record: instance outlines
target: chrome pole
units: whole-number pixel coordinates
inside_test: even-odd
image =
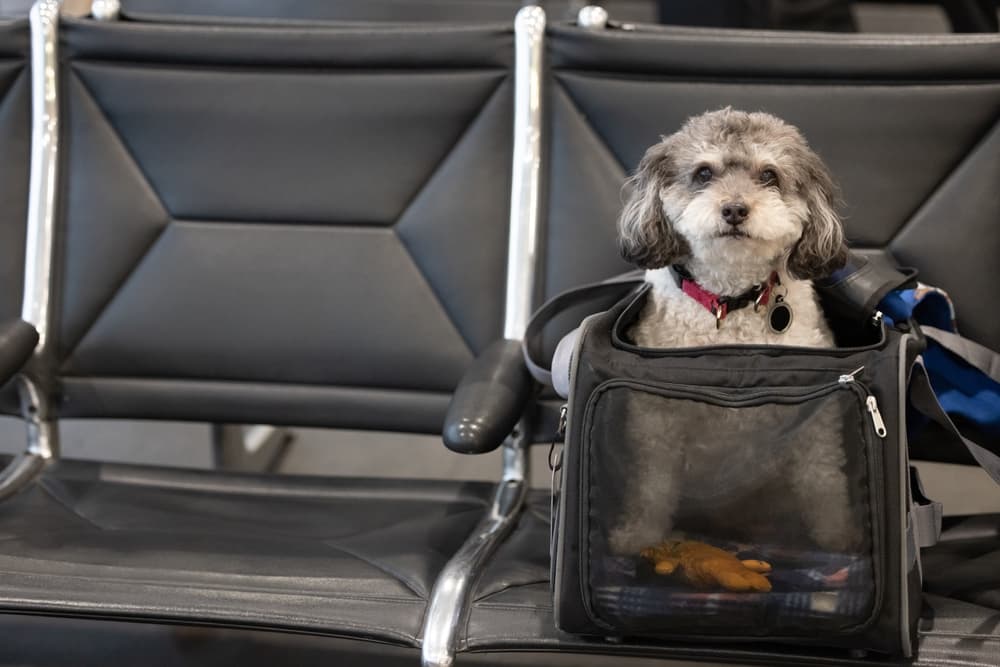
[[[51,292],[50,284],[55,222],[59,129],[58,88],[58,26],[60,2],[56,0],[38,0],[30,11],[31,42],[32,122],[32,136],[29,193],[26,239],[24,287],[22,306],[22,319],[33,325],[39,334],[36,355],[48,348]]]
[[[38,0],[30,10],[29,18],[31,34],[32,135],[28,208],[26,234],[24,288],[22,304],[22,318],[37,330],[39,337],[34,353],[35,358],[42,356],[47,349],[50,339],[50,324],[51,282],[55,224],[59,130],[58,69],[58,27],[61,0]],[[46,463],[58,455],[58,426],[51,418],[48,396],[28,371],[17,377],[17,385],[21,403],[21,411],[27,425],[27,449],[13,460],[0,474],[0,500],[7,498],[25,487],[39,475]]]
[[[531,315],[535,293],[536,264],[539,240],[543,57],[546,16],[541,6],[526,6],[515,17],[515,73],[512,184],[505,309],[504,338],[521,341]],[[523,504],[526,493],[528,431],[523,420],[502,445],[503,468],[501,480],[496,489],[489,510],[460,549],[444,567],[432,590],[425,617],[422,640],[422,666],[427,667],[449,667],[453,665],[459,630],[469,611],[472,592],[482,568],[512,528]]]
[[[513,340],[521,340],[528,323],[534,303],[535,278],[539,240],[540,194],[540,174],[542,143],[542,65],[546,17],[542,7],[528,6],[519,11],[515,20],[515,82],[512,186],[506,286],[504,337]]]

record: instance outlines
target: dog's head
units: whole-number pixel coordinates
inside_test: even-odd
[[[691,258],[737,265],[747,260],[781,262],[798,279],[812,279],[825,276],[845,263],[846,255],[842,226],[835,209],[836,190],[830,174],[796,128],[771,115],[726,109],[690,118],[680,130],[648,149],[627,185],[632,189],[619,221],[619,243],[624,258],[643,268],[659,268]]]

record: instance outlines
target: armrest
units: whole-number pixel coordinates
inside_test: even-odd
[[[38,333],[32,325],[18,318],[0,323],[0,385],[6,384],[24,365],[32,355],[39,338]]]
[[[451,400],[445,421],[443,439],[448,448],[459,453],[485,453],[496,449],[514,428],[521,417],[533,390],[533,383],[524,362],[520,341],[500,340],[488,347],[476,360],[464,375]]]

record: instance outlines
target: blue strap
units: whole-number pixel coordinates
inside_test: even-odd
[[[946,294],[937,289],[921,286],[916,289],[896,290],[885,297],[878,306],[888,321],[915,321],[924,328],[927,336],[927,348],[922,357],[929,385],[941,410],[952,420],[973,425],[981,434],[992,440],[1000,436],[1000,382],[990,374],[1000,360],[1000,356],[955,334],[954,309]],[[966,344],[962,346],[952,345],[950,350],[947,344],[946,337]]]

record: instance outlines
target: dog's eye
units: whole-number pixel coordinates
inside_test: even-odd
[[[766,186],[778,186],[778,178],[776,172],[771,169],[765,169],[760,174],[759,179],[762,184]]]
[[[711,181],[713,177],[713,172],[711,168],[706,166],[701,167],[695,172],[694,177],[695,181],[702,184],[705,184]]]

